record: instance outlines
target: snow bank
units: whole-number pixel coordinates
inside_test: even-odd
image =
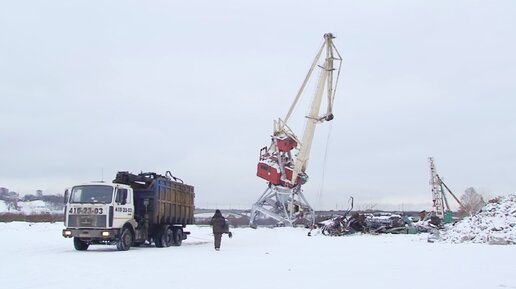
[[[51,212],[47,207],[44,202],[40,200],[35,200],[37,201],[19,202],[18,203],[18,208],[19,206],[21,212],[25,214],[34,214],[49,213]]]
[[[6,203],[4,202],[6,201],[0,201],[0,213],[4,212],[8,212],[8,207]]]
[[[453,226],[448,228],[441,233],[440,240],[445,242],[460,243],[466,242],[496,244],[516,244],[516,195],[509,195],[507,196],[498,198],[489,202],[481,211],[474,216],[466,218],[457,223]]]
[[[0,213],[21,213],[26,215],[43,214],[60,214],[64,212],[60,209],[58,210],[54,209],[48,204],[41,200],[37,200],[33,201],[25,201],[27,202],[19,201],[17,203],[18,209],[10,208],[6,202],[0,200]]]

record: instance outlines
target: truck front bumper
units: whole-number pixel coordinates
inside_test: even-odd
[[[79,229],[67,228],[62,231],[63,237],[67,238],[78,237],[82,239],[88,239],[107,240],[111,240],[117,238],[119,233],[119,229]]]

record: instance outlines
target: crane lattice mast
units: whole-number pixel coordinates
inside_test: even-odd
[[[432,157],[429,157],[430,172],[431,176],[430,180],[430,184],[432,188],[432,194],[433,206],[436,216],[442,219],[444,218],[444,204],[445,206],[444,198],[444,194],[441,180],[438,175],[435,168],[434,162]]]
[[[430,174],[431,172],[430,184],[432,188],[433,204],[434,209],[436,216],[446,221],[445,215],[446,211],[451,213],[450,206],[446,197],[445,193],[445,189],[451,195],[461,208],[464,208],[463,204],[444,182],[437,172],[435,166],[433,158],[429,156]]]
[[[303,83],[296,96],[284,120],[280,119],[274,122],[274,129],[271,139],[271,146],[260,149],[260,156],[256,174],[269,182],[266,190],[252,207],[250,222],[251,227],[256,227],[256,218],[261,214],[274,219],[280,224],[292,226],[301,221],[314,222],[314,211],[307,201],[302,192],[301,186],[307,182],[308,178],[306,171],[316,125],[333,119],[333,105],[342,59],[333,43],[334,36],[328,32],[324,37],[324,42],[317,54]],[[298,139],[287,124],[308,82],[316,68],[319,68],[320,74],[315,95],[312,101],[308,115],[306,115],[307,121],[302,139]],[[327,104],[326,111],[320,116],[320,112],[323,96],[326,92]],[[318,65],[324,51],[325,57],[322,65]],[[335,61],[339,64],[336,69]]]

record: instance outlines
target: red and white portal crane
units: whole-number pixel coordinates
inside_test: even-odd
[[[274,129],[270,146],[261,148],[257,171],[257,175],[269,182],[266,190],[252,207],[250,222],[250,226],[256,228],[256,217],[261,214],[274,219],[280,224],[292,226],[303,221],[314,223],[314,212],[304,196],[301,187],[309,180],[306,171],[316,125],[333,119],[332,110],[342,59],[333,43],[334,36],[328,32],[324,37],[324,42],[317,54],[303,83],[296,96],[284,120],[280,119],[274,121]],[[317,67],[320,73],[316,91],[310,107],[302,140],[298,138],[288,126],[288,122],[307,84]],[[327,101],[326,110],[320,115],[321,106],[325,93]],[[324,50],[325,58],[321,59]],[[338,68],[335,67],[335,62],[338,62]]]

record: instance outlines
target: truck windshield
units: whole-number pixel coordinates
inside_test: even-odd
[[[101,185],[89,185],[85,186],[79,186],[73,187],[70,199],[70,203],[111,203],[113,195],[113,187],[109,186]]]

